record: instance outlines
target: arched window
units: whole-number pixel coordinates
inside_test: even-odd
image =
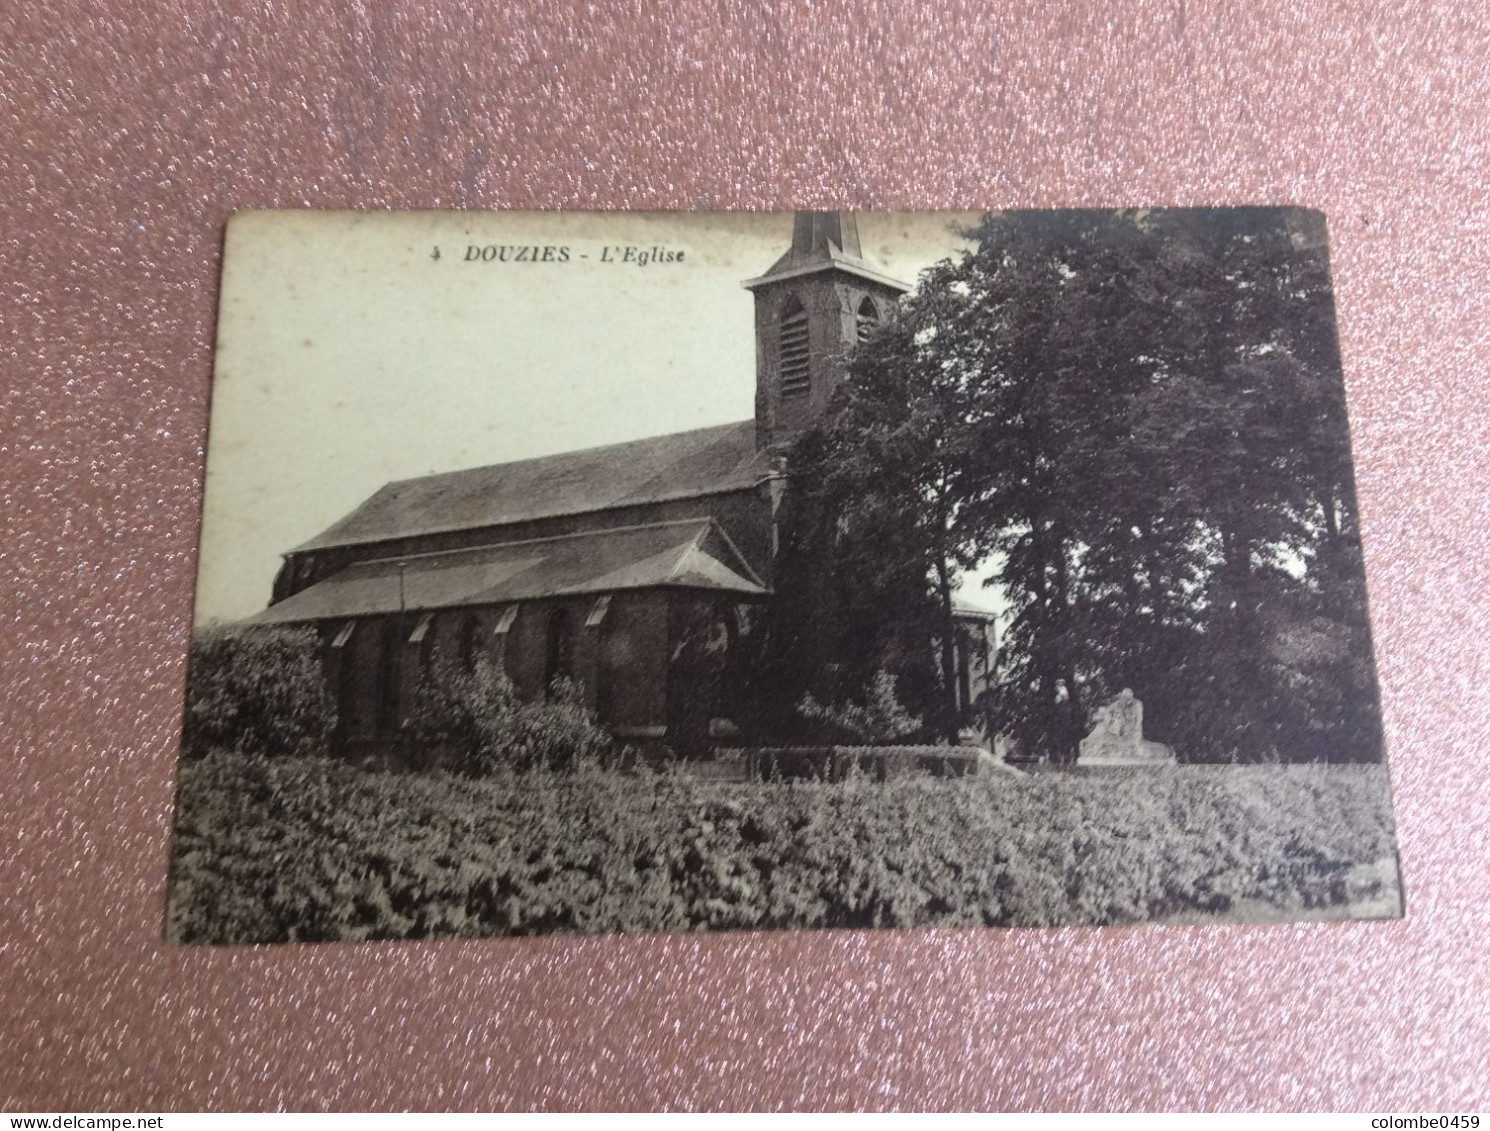
[[[557,679],[572,679],[573,657],[573,644],[571,618],[567,609],[560,606],[552,611],[548,620],[547,651],[544,686],[546,692]]]
[[[857,342],[863,343],[880,324],[881,320],[878,309],[871,298],[865,295],[858,305],[856,312],[856,334]]]
[[[811,385],[810,349],[807,312],[797,298],[789,297],[781,312],[779,345],[780,389],[782,397],[793,397],[809,394]]]
[[[456,660],[462,672],[472,672],[483,651],[483,642],[480,622],[475,615],[468,615],[461,621],[456,638]]]
[[[383,622],[379,640],[377,697],[377,729],[385,731],[397,729],[402,723],[400,696],[401,670],[401,657],[403,637],[398,621],[390,619]]]

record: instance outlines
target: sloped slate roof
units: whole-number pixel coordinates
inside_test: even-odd
[[[754,419],[732,424],[663,435],[647,439],[390,483],[319,535],[295,549],[303,551],[367,543],[431,533],[470,529],[718,493],[753,486],[769,473],[769,456],[756,450]]]
[[[1000,615],[997,611],[982,604],[959,595],[954,595],[952,601],[952,609],[954,617],[970,620],[993,622],[999,619]]]
[[[712,518],[679,521],[588,532],[508,544],[360,562],[350,566],[247,619],[244,624],[297,623],[356,616],[504,603],[546,597],[661,587],[703,589],[756,597],[768,592]]]

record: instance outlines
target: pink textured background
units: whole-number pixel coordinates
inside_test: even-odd
[[[0,545],[0,1105],[9,1109],[430,1106],[1487,1108],[1490,1102],[1490,872],[1486,868],[1490,598],[1489,240],[1485,164],[1490,148],[1490,44],[1478,4],[1257,3],[818,3],[585,6],[552,0],[476,13],[438,1],[345,4],[312,19],[295,4],[173,0],[156,4],[10,3],[0,12]],[[190,610],[221,227],[235,207],[554,208],[976,207],[1246,202],[1307,204],[1328,210],[1409,903],[1406,924],[1035,932],[841,933],[205,950],[164,948],[161,933],[179,704]]]

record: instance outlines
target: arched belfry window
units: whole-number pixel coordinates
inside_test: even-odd
[[[780,368],[780,390],[783,397],[801,396],[809,393],[811,388],[810,351],[807,313],[800,300],[791,296],[783,307],[780,320],[779,356]]]
[[[881,322],[880,314],[872,298],[866,295],[861,300],[857,307],[856,314],[856,336],[859,343],[864,342]]]

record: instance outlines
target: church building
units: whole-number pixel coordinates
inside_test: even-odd
[[[269,607],[246,624],[309,624],[319,628],[339,709],[339,746],[351,755],[387,753],[406,723],[420,678],[441,660],[469,669],[482,656],[501,668],[525,697],[541,697],[556,678],[570,678],[603,724],[625,741],[655,741],[692,755],[731,730],[728,680],[709,677],[771,596],[786,454],[793,440],[816,421],[844,376],[848,352],[886,317],[908,287],[866,263],[852,213],[797,213],[790,247],[764,274],[743,284],[754,295],[757,386],[754,417],[739,422],[572,452],[390,483],[325,531],[285,555]],[[992,616],[965,608],[958,616],[981,646],[963,650],[961,698],[967,702],[987,668]]]

